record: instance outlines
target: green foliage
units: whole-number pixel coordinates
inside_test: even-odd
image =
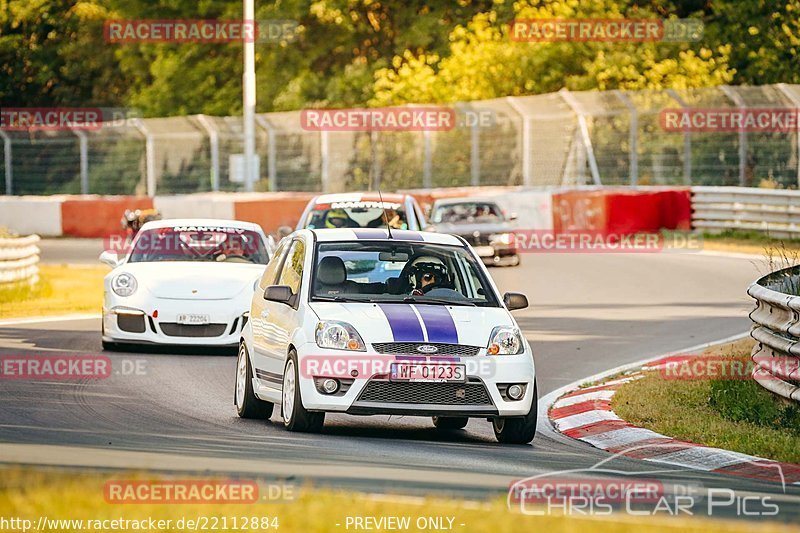
[[[571,89],[626,89],[703,87],[729,83],[761,84],[800,81],[800,0],[689,2],[614,0],[517,1],[484,0],[379,2],[374,0],[287,0],[279,2],[258,2],[256,19],[293,19],[300,24],[296,40],[256,44],[259,111],[291,110],[309,106],[339,107],[424,102],[447,102],[550,92],[566,86]],[[204,0],[0,0],[0,106],[123,106],[140,108],[146,117],[199,113],[224,115],[240,113],[242,48],[239,44],[107,44],[103,37],[103,22],[108,19],[240,19],[241,3]],[[705,37],[698,43],[535,43],[511,41],[508,34],[511,19],[532,18],[674,18],[697,17],[705,22]]]
[[[709,405],[718,411],[723,417],[735,421],[743,421],[766,427],[777,427],[800,435],[800,408],[795,404],[784,403],[753,380],[720,380],[711,381],[710,386]]]

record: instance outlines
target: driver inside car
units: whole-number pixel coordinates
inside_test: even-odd
[[[325,228],[335,228],[358,227],[358,224],[355,224],[344,209],[337,208],[328,210],[325,216]]]
[[[449,288],[449,277],[447,268],[441,260],[431,257],[425,257],[417,260],[411,269],[411,274],[414,279],[413,291],[409,294],[419,296],[424,295],[437,288]]]

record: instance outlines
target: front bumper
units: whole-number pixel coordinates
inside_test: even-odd
[[[103,309],[103,341],[110,342],[132,344],[145,344],[205,346],[225,347],[238,345],[243,327],[246,322],[248,307],[236,300],[185,300],[156,299],[144,305],[136,303],[121,305],[117,302],[107,302]],[[208,325],[182,325],[177,322],[178,315],[187,313],[209,315]]]
[[[320,354],[321,350],[313,342],[298,348],[298,359],[301,371],[300,384],[304,407],[311,411],[338,412],[360,415],[389,414],[416,416],[463,416],[467,417],[522,416],[527,415],[532,407],[535,375],[533,360],[530,352],[511,356],[487,356],[484,349],[479,355],[463,357],[414,357],[415,362],[436,362],[462,364],[466,366],[466,383],[390,382],[387,370],[393,361],[408,360],[408,356],[392,356],[372,352]],[[370,364],[359,364],[360,371],[356,377],[348,371],[329,374],[311,369],[305,360],[312,357],[315,361],[314,369],[326,367],[318,362],[328,357],[333,362],[354,357],[370,361]],[[338,394],[325,394],[319,390],[315,380],[326,376],[338,378],[348,384]],[[526,392],[520,400],[512,400],[503,394],[509,384],[522,384]],[[330,364],[326,368],[336,368]]]

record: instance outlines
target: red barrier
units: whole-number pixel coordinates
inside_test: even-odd
[[[589,230],[603,234],[624,234],[655,232],[664,229],[690,230],[691,224],[691,195],[688,189],[646,190],[633,191],[619,190],[584,190],[559,192],[553,195],[553,226],[556,233],[571,231]]]
[[[153,207],[153,198],[130,196],[83,196],[63,200],[61,205],[62,225],[62,235],[66,236],[88,238],[97,238],[119,233],[121,229],[121,219],[126,209],[149,209]]]

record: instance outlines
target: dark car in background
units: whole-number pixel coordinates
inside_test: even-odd
[[[497,203],[491,200],[468,198],[436,200],[431,209],[428,230],[461,236],[471,245],[486,265],[495,265],[514,266],[520,264],[520,258],[515,245],[514,226],[515,214],[506,215]]]

